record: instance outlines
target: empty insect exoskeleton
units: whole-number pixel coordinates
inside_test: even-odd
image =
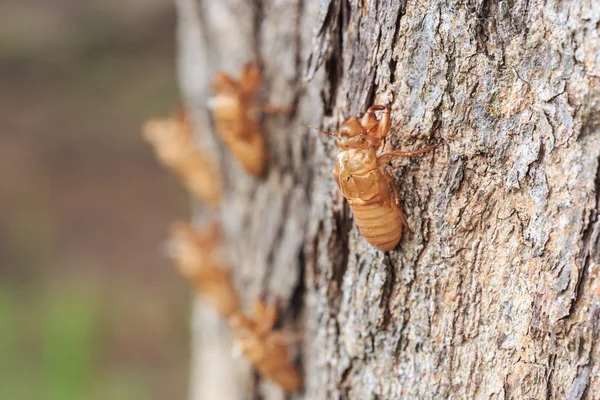
[[[229,321],[234,334],[234,349],[246,357],[254,366],[262,376],[276,383],[286,392],[294,392],[300,390],[303,384],[301,376],[289,359],[288,346],[298,339],[281,330],[272,330],[277,318],[277,310],[275,304],[268,305],[261,300],[257,300],[254,305],[253,316],[252,318],[239,313],[233,314]]]
[[[359,230],[370,244],[384,252],[395,248],[401,237],[403,227],[410,231],[403,212],[400,207],[399,191],[391,176],[384,170],[393,157],[409,157],[425,153],[435,149],[437,145],[429,146],[413,152],[393,151],[377,155],[376,151],[390,130],[390,106],[375,105],[368,109],[361,121],[351,117],[342,125],[337,133],[318,130],[336,138],[335,143],[339,149],[333,172],[334,178],[342,193],[352,208]],[[384,111],[381,120],[376,119],[375,111]]]
[[[205,203],[215,205],[221,202],[221,188],[218,174],[206,155],[199,150],[194,140],[191,123],[183,112],[173,117],[161,119],[150,119],[143,125],[142,135],[145,140],[152,144],[155,152],[161,163],[177,175],[182,181],[188,190],[199,200]]]
[[[262,81],[259,63],[255,61],[244,64],[238,81],[224,72],[219,72],[212,83],[215,96],[209,101],[217,131],[235,158],[249,174],[260,177],[264,174],[268,158],[263,129],[260,119],[261,113],[286,113],[287,109],[260,103],[255,98]]]
[[[218,225],[214,224],[200,233],[195,231],[188,222],[176,222],[171,229],[171,237],[168,243],[168,254],[174,260],[181,275],[187,279],[200,295],[216,308],[220,315],[226,318],[240,311],[240,300],[229,270],[223,261],[219,229]]]

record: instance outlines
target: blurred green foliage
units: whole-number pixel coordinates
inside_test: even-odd
[[[41,339],[42,343],[42,387],[45,393],[43,397],[52,400],[73,399],[82,397],[90,383],[92,376],[92,365],[95,325],[97,319],[98,305],[89,292],[84,292],[81,287],[68,286],[61,288],[52,288],[43,302]]]
[[[0,399],[25,400],[37,399],[54,400],[147,399],[151,397],[140,373],[133,370],[126,371],[118,370],[102,376],[98,375],[97,367],[100,350],[98,346],[98,330],[102,305],[92,286],[81,282],[76,285],[58,285],[48,291],[37,301],[23,300],[16,290],[5,286],[0,288]]]

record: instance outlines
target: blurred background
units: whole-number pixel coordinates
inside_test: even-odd
[[[0,399],[60,399],[183,399],[187,391],[189,290],[160,252],[170,221],[188,216],[188,198],[172,176],[158,166],[149,147],[140,138],[140,125],[146,117],[168,115],[178,104],[175,70],[174,10],[171,0],[3,0],[0,6]]]

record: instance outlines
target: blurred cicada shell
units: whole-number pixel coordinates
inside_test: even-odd
[[[217,132],[226,144],[233,156],[238,161],[248,174],[255,176],[261,176],[265,173],[268,156],[263,129],[260,119],[262,113],[287,113],[289,109],[260,103],[256,98],[256,94],[260,87],[262,82],[259,62],[253,61],[248,63],[243,66],[239,79],[236,79],[224,72],[219,72],[214,79],[212,85],[215,96],[209,102],[215,122]]]
[[[188,190],[201,202],[216,205],[221,201],[221,188],[218,174],[206,155],[199,150],[194,140],[192,125],[183,112],[175,116],[163,119],[150,119],[143,125],[142,137],[152,145],[160,162],[179,177]]]
[[[254,305],[253,317],[249,317],[241,313],[234,313],[229,320],[234,336],[234,350],[240,353],[250,361],[263,377],[276,383],[286,392],[295,392],[301,389],[303,384],[301,376],[290,360],[289,356],[288,347],[295,339],[287,332],[273,329],[277,316],[277,308],[275,304],[267,304],[261,300],[257,300]]]
[[[180,273],[208,303],[212,304],[223,317],[227,318],[233,314],[239,312],[240,304],[238,293],[232,280],[230,271],[223,261],[219,229],[216,223],[201,232],[195,231],[189,223],[183,222],[178,222],[173,225],[171,232],[171,237],[168,243],[168,254],[175,262]]]

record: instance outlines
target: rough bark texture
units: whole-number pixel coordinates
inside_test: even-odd
[[[292,350],[307,382],[304,391],[293,398],[320,399],[465,398],[563,399],[600,398],[600,221],[598,217],[600,187],[600,4],[596,1],[427,1],[177,0],[180,20],[180,74],[182,90],[195,119],[201,144],[218,150],[228,196],[221,212],[229,247],[229,254],[246,306],[262,291],[282,299],[282,326],[305,333],[305,340]],[[331,139],[305,128],[308,123],[335,130],[345,118],[362,114],[370,104],[393,104],[392,145],[412,150],[434,142],[442,145],[432,155],[395,161],[390,169],[401,190],[403,206],[414,234],[404,236],[397,250],[386,254],[375,250],[362,238],[331,176],[335,149]],[[211,76],[220,68],[237,75],[242,64],[255,56],[264,61],[263,100],[295,108],[292,117],[266,116],[265,128],[273,164],[266,180],[247,177],[213,135],[206,107]],[[224,325],[198,310],[194,349],[197,355],[192,382],[194,399],[282,398],[278,388],[260,380],[242,360],[231,363]],[[208,349],[212,349],[208,369],[223,376],[222,381],[203,379]],[[211,337],[221,339],[221,348],[211,342]],[[199,207],[198,219],[209,211]]]

